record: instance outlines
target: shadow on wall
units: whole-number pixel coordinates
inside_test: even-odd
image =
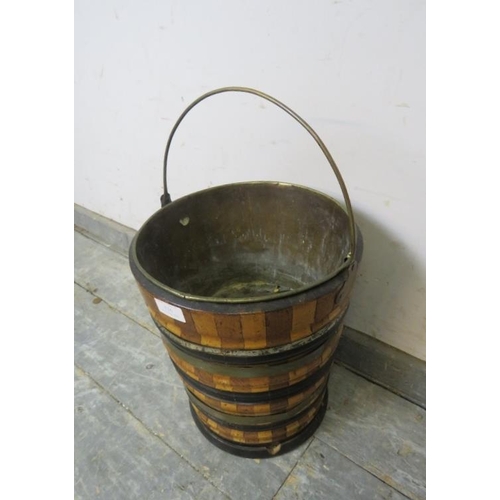
[[[346,321],[348,326],[370,335],[421,359],[425,359],[425,264],[392,234],[371,216],[356,210],[355,215],[356,222],[360,228],[364,239],[364,252]]]

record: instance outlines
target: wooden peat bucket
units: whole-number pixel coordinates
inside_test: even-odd
[[[232,453],[249,457],[268,457],[291,450],[312,435],[324,417],[327,401],[327,384],[334,352],[339,340],[362,250],[362,238],[355,224],[347,191],[339,171],[327,149],[308,124],[276,99],[253,89],[229,87],[212,91],[200,97],[185,110],[173,128],[165,152],[163,205],[139,230],[130,247],[130,265],[150,313],[159,330],[168,353],[185,386],[194,420],[203,434],[216,445]],[[346,211],[331,197],[305,187],[275,182],[254,182],[224,185],[197,192],[172,202],[166,187],[166,168],[169,148],[176,129],[190,109],[207,97],[226,91],[248,92],[272,102],[296,119],[311,134],[326,156],[342,188]]]

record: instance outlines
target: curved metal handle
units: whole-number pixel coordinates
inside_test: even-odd
[[[324,143],[310,125],[292,110],[276,99],[260,91],[251,88],[241,87],[225,87],[213,90],[201,96],[191,103],[180,116],[174,126],[168,139],[165,151],[163,165],[163,177],[164,193],[161,197],[161,203],[162,207],[171,202],[171,198],[167,188],[167,165],[168,155],[173,137],[179,125],[190,110],[203,100],[214,95],[226,92],[240,92],[252,94],[264,99],[274,104],[291,116],[306,129],[316,142],[327,159],[336,177],[341,189],[345,203],[349,219],[350,241],[350,251],[339,271],[349,266],[355,255],[356,239],[356,234],[354,217],[350,200],[344,181],[336,164]]]

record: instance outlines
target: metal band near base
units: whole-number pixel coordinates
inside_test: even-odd
[[[192,405],[190,404],[191,413],[196,425],[203,435],[213,444],[219,448],[234,455],[249,458],[269,458],[281,455],[292,451],[303,443],[313,435],[321,423],[325,415],[328,401],[328,391],[326,391],[318,412],[311,422],[300,432],[291,438],[279,443],[274,443],[268,446],[256,445],[245,445],[227,440],[222,438],[211,431],[200,421]]]
[[[225,426],[231,427],[242,430],[255,430],[259,426],[266,426],[266,430],[276,426],[285,426],[288,422],[299,417],[302,413],[307,412],[317,399],[323,395],[327,381],[303,401],[293,408],[284,412],[271,415],[237,415],[225,413],[210,407],[204,403],[188,390],[186,391],[190,400],[191,404],[195,405],[198,409],[215,421]]]

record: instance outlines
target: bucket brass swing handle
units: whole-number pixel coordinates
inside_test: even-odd
[[[355,257],[356,239],[356,232],[353,212],[349,196],[344,181],[338,168],[330,153],[321,139],[308,123],[292,110],[276,99],[260,91],[251,88],[241,87],[224,87],[207,92],[198,98],[189,105],[180,116],[174,126],[168,139],[165,151],[163,165],[163,179],[164,193],[161,197],[161,205],[162,207],[171,202],[171,197],[167,188],[167,165],[168,155],[173,137],[179,125],[190,110],[203,100],[214,95],[226,92],[239,92],[252,94],[264,99],[274,104],[291,116],[306,129],[319,146],[329,163],[336,177],[342,192],[349,220],[350,244],[350,250],[344,261],[343,265],[339,268],[336,274],[349,266]]]

